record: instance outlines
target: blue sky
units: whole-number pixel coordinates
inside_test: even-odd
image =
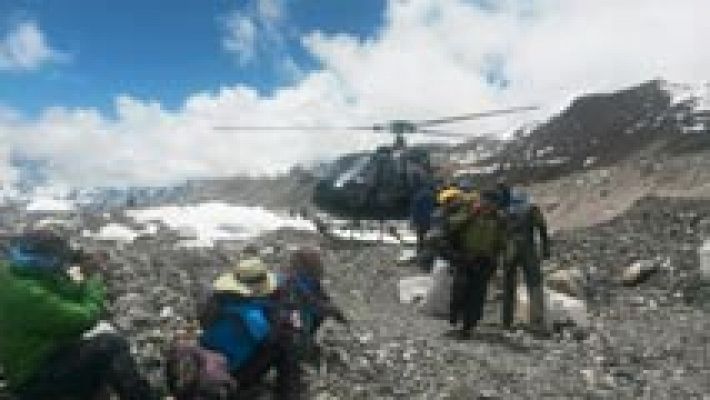
[[[194,177],[281,172],[297,164],[327,160],[351,151],[362,151],[390,141],[389,136],[331,130],[311,131],[279,130],[241,133],[215,130],[214,126],[343,126],[370,124],[396,119],[423,119],[517,106],[538,105],[538,111],[461,123],[448,129],[462,133],[461,140],[477,135],[505,136],[555,115],[582,93],[607,92],[661,77],[673,82],[693,84],[710,80],[710,52],[702,51],[702,38],[710,37],[710,3],[706,0],[213,0],[0,0],[0,185],[23,179],[17,160],[39,166],[50,180],[79,186],[114,184],[154,184]]]
[[[382,24],[384,0],[291,0],[282,2],[283,12],[289,20],[278,26],[279,44],[268,43],[255,59],[247,63],[240,63],[235,55],[225,50],[223,43],[226,20],[236,12],[254,16],[256,2],[217,0],[172,0],[168,2],[155,0],[38,0],[0,1],[0,38],[20,22],[32,21],[40,27],[50,47],[64,54],[66,59],[32,71],[0,72],[0,103],[31,116],[49,106],[82,107],[97,107],[106,113],[111,113],[115,96],[125,94],[142,99],[157,100],[167,109],[176,109],[192,93],[242,83],[266,93],[281,85],[291,84],[296,77],[283,71],[281,64],[286,57],[303,73],[318,67],[318,63],[301,46],[300,39],[304,34],[316,30],[328,33],[346,33],[364,39],[375,35]]]

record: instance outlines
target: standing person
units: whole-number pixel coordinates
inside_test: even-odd
[[[516,298],[518,268],[522,269],[527,287],[529,303],[529,318],[531,331],[544,335],[546,331],[544,316],[544,299],[541,260],[550,258],[550,241],[545,220],[540,208],[532,203],[527,195],[520,191],[506,190],[509,193],[506,212],[507,222],[507,233],[509,250],[504,261],[504,295],[502,319],[504,327],[508,328],[512,326]],[[537,245],[536,237],[540,237],[540,246]]]
[[[229,271],[218,277],[213,284],[213,294],[200,312],[200,321],[203,327],[203,332],[199,340],[202,347],[221,354],[226,358],[230,372],[237,382],[240,392],[248,391],[255,387],[272,368],[276,369],[277,378],[274,390],[275,398],[281,400],[302,399],[302,375],[300,367],[291,324],[298,325],[295,321],[283,319],[276,294],[279,284],[278,276],[269,270],[259,258],[248,258],[242,260]]]
[[[447,235],[454,244],[454,253],[453,262],[455,270],[454,285],[452,292],[452,307],[451,323],[455,325],[461,316],[463,320],[463,326],[460,332],[461,338],[470,338],[472,332],[482,317],[490,279],[496,268],[498,258],[505,248],[505,225],[495,204],[495,196],[489,193],[484,193],[479,196],[474,194],[468,196],[462,196],[459,205],[446,217]]]
[[[435,197],[433,187],[429,184],[423,184],[413,197],[411,203],[410,211],[411,221],[416,233],[417,243],[416,241],[417,260],[420,266],[427,271],[431,269],[433,261],[432,253],[425,247],[425,238],[431,227],[432,221],[432,217],[435,207]]]
[[[461,269],[462,262],[460,240],[454,226],[448,223],[448,218],[454,213],[465,206],[465,202],[463,192],[457,188],[453,187],[444,187],[437,193],[437,202],[438,206],[434,213],[433,219],[435,227],[432,232],[429,238],[432,247],[435,247],[437,254],[449,264],[449,271],[453,275],[449,306],[449,320],[452,325],[456,325],[460,319],[463,308],[461,297],[463,290],[461,286],[465,283]]]
[[[0,362],[3,366],[12,393],[20,400],[95,399],[107,390],[114,392],[121,399],[140,400],[157,398],[146,381],[140,376],[135,362],[131,357],[127,341],[117,334],[105,333],[88,338],[81,337],[99,321],[105,302],[105,289],[95,265],[86,257],[71,249],[66,240],[49,231],[32,231],[11,240],[8,252],[8,260],[0,263]],[[74,267],[74,263],[81,263],[81,268]]]

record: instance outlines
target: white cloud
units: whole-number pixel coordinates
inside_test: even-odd
[[[222,42],[223,46],[225,50],[236,55],[239,63],[243,65],[255,60],[257,41],[257,29],[251,18],[238,12],[233,12],[225,21],[225,28],[227,33]]]
[[[5,37],[0,39],[0,71],[31,71],[36,70],[46,64],[66,61],[68,56],[50,47],[44,35],[35,22],[31,21],[25,21],[18,24],[7,33]]]
[[[281,23],[285,17],[285,5],[283,0],[258,0],[256,4],[256,12],[259,19],[264,23],[268,25],[275,25]]]
[[[710,53],[700,50],[699,39],[710,36],[710,25],[702,18],[710,12],[710,4],[704,0],[625,0],[505,0],[485,9],[473,7],[471,0],[390,0],[384,25],[375,38],[364,40],[345,34],[331,35],[315,32],[302,37],[304,45],[322,64],[324,69],[306,74],[295,84],[264,97],[249,87],[226,87],[215,93],[197,93],[187,98],[181,110],[169,113],[158,104],[122,96],[116,100],[117,120],[109,119],[94,110],[56,108],[45,111],[37,120],[25,121],[0,116],[0,134],[5,151],[0,147],[0,164],[13,152],[51,162],[51,178],[75,184],[150,183],[189,177],[272,172],[286,169],[296,162],[333,156],[345,151],[369,147],[389,137],[339,131],[325,132],[217,132],[212,127],[222,125],[340,125],[370,123],[393,118],[425,118],[532,103],[544,106],[541,112],[531,117],[543,117],[565,105],[572,97],[583,92],[611,90],[657,77],[683,82],[708,80]],[[473,133],[495,131],[517,125],[527,115],[462,124],[454,129]],[[498,65],[509,85],[504,89],[486,82],[492,65]],[[261,11],[273,21],[285,21],[282,12]]]
[[[259,56],[273,58],[283,58],[290,60],[286,54],[284,33],[286,10],[285,5],[282,0],[259,0],[252,3],[252,7],[245,10],[231,12],[223,21],[225,35],[222,39],[222,44],[225,51],[235,55],[241,65],[259,61]]]

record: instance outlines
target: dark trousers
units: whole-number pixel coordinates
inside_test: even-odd
[[[255,385],[261,382],[266,374],[273,368],[276,370],[276,384],[274,388],[274,398],[280,400],[297,400],[303,398],[302,372],[295,343],[285,334],[286,338],[282,337],[277,340],[269,341],[262,345],[255,356],[241,369],[232,373],[240,386],[241,398],[248,399],[253,398],[253,392]]]
[[[476,257],[469,261],[457,263],[455,267],[450,310],[451,314],[450,320],[454,324],[463,319],[463,329],[468,332],[475,327],[481,319],[483,315],[483,311],[488,290],[489,282],[495,270],[496,263],[494,259],[489,257]]]
[[[530,325],[537,328],[542,328],[544,325],[544,299],[542,283],[542,275],[540,263],[533,251],[520,251],[514,255],[513,259],[506,261],[505,266],[503,288],[504,292],[502,314],[502,321],[504,326],[511,327],[515,311],[518,268],[522,269],[528,293],[529,310],[529,314]]]
[[[129,346],[125,339],[115,334],[101,334],[92,338],[79,341],[59,352],[48,360],[39,372],[17,391],[17,398],[21,400],[58,400],[62,399],[81,400],[96,399],[108,389],[118,395],[121,400],[149,400],[155,398],[147,382],[140,375],[137,367],[130,354]]]
[[[416,235],[417,239],[416,246],[417,263],[420,268],[425,271],[428,272],[432,270],[434,259],[434,255],[432,250],[426,242],[425,238],[428,231],[429,231],[428,227],[419,227],[419,225],[416,229]]]

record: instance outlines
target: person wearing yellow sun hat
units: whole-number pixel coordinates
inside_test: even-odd
[[[255,297],[267,296],[274,292],[278,286],[278,279],[275,273],[269,270],[265,263],[260,258],[249,258],[239,262],[229,271],[219,276],[213,283],[213,288],[216,292],[225,293],[231,293],[244,296]]]
[[[241,260],[216,279],[212,285],[213,294],[199,314],[203,329],[200,339],[200,345],[204,348],[221,354],[226,358],[230,372],[237,382],[240,391],[247,391],[262,380],[273,367],[277,373],[277,380],[274,389],[276,399],[301,399],[301,372],[298,359],[288,329],[283,329],[278,302],[279,278],[260,258],[248,257]]]

